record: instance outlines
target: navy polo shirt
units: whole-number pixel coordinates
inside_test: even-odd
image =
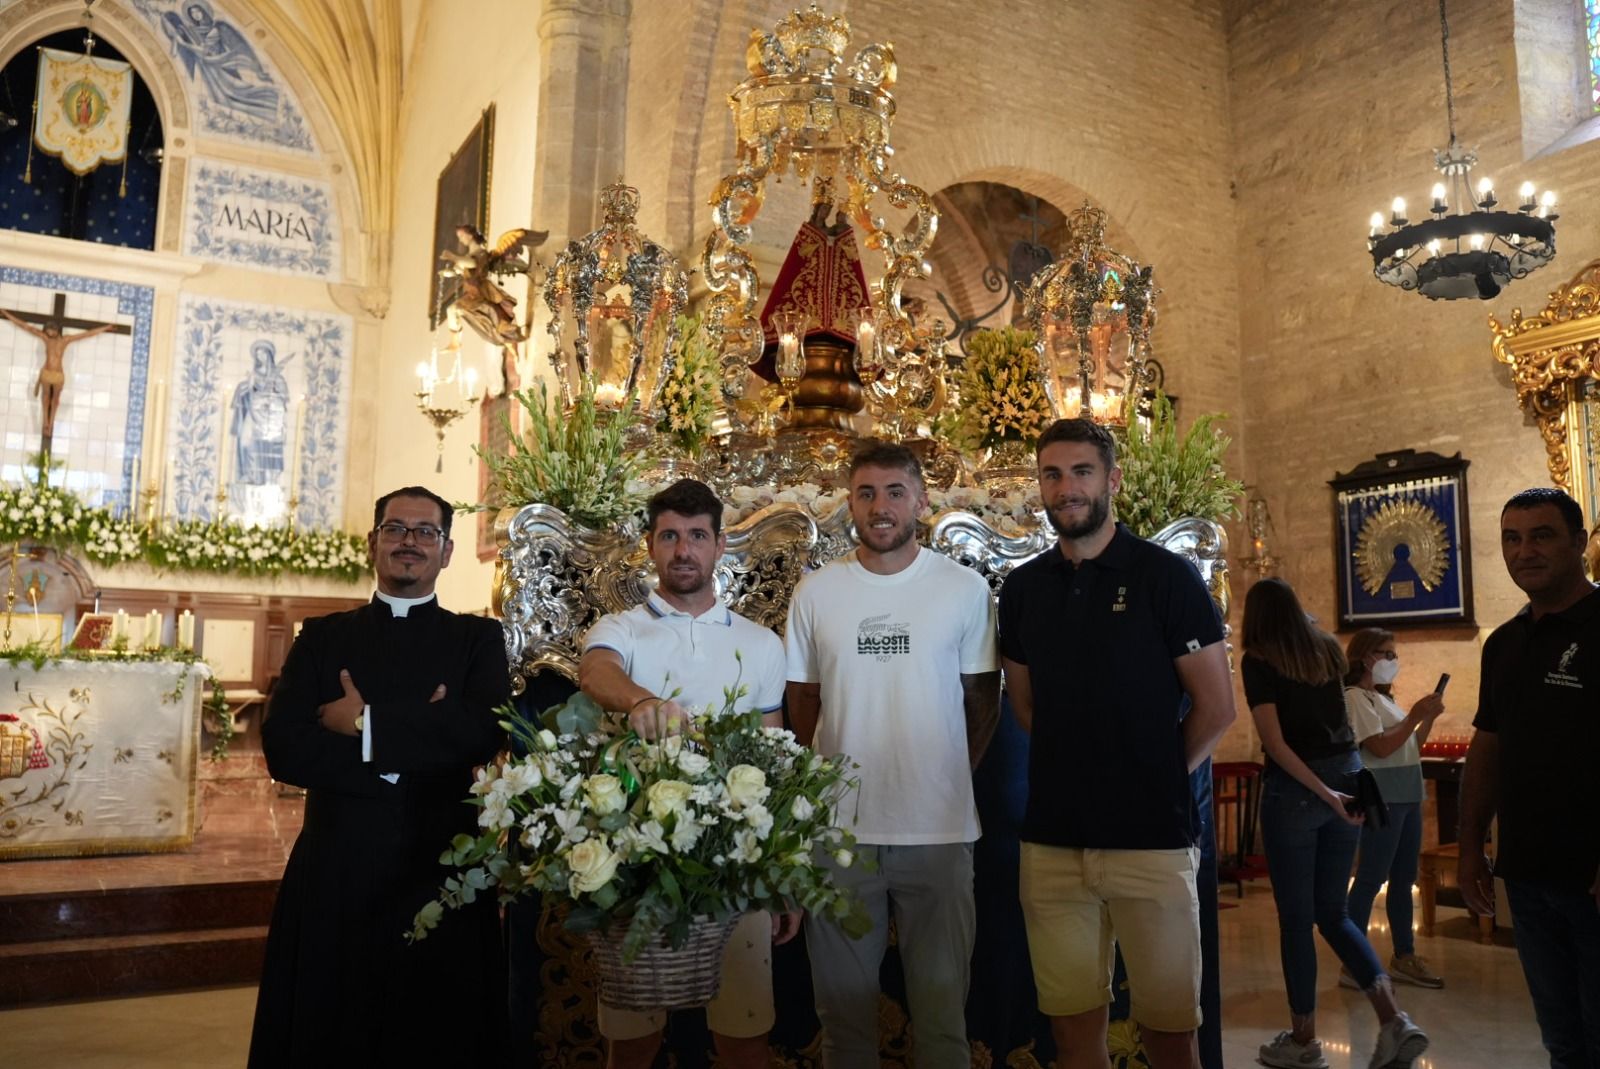
[[[1074,566],[1056,546],[1015,569],[1005,580],[999,598],[999,643],[1004,658],[1028,666],[1033,698],[1029,795],[1021,839],[1061,847],[1116,849],[1174,849],[1197,843],[1198,817],[1190,785],[1180,725],[1189,705],[1173,661],[1224,639],[1220,619],[1204,584],[1192,563],[1158,545],[1135,536],[1119,523],[1110,544],[1096,557]]]
[[[1545,614],[1536,621],[1527,607],[1493,632],[1483,646],[1479,702],[1473,724],[1478,730],[1495,733],[1499,743],[1499,843],[1494,872],[1501,877],[1579,891],[1588,891],[1600,866],[1600,821],[1595,818],[1594,761],[1600,750],[1600,588],[1562,612]]]

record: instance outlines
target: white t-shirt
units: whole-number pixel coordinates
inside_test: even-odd
[[[772,712],[781,709],[785,686],[785,660],[782,642],[774,632],[734,613],[719,602],[697,617],[673,608],[655,592],[642,605],[603,617],[592,626],[584,638],[584,651],[605,647],[620,655],[624,670],[632,681],[664,698],[673,697],[686,709],[700,710],[709,705],[719,713],[724,705],[724,688],[741,682],[748,691],[735,706],[736,711]]]
[[[786,634],[789,681],[820,683],[820,715],[813,746],[821,754],[845,754],[860,765],[859,807],[846,803],[845,820],[857,809],[854,833],[862,843],[889,845],[934,844],[975,841],[980,833],[971,782],[961,676],[997,671],[993,600],[982,576],[924,547],[910,567],[890,576],[865,569],[852,553],[801,579],[791,601]]]
[[[1386,757],[1378,757],[1364,747],[1359,751],[1363,764],[1375,774],[1386,802],[1417,802],[1422,800],[1420,749],[1415,731],[1407,737],[1403,744]],[[1379,692],[1352,685],[1345,690],[1346,704],[1353,732],[1358,745],[1365,740],[1386,731],[1405,720],[1405,714],[1391,698]]]

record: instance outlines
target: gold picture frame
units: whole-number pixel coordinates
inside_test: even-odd
[[[491,186],[495,106],[491,103],[440,172],[436,188],[436,206],[432,255],[429,264],[430,273],[428,314],[430,329],[436,329],[442,318],[442,303],[451,282],[439,274],[442,253],[458,251],[460,244],[454,232],[459,225],[470,224],[480,232],[486,232]]]

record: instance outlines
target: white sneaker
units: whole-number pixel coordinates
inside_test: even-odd
[[[1282,1069],[1328,1069],[1328,1063],[1323,1054],[1320,1040],[1313,1038],[1309,1043],[1303,1044],[1294,1040],[1291,1032],[1283,1031],[1278,1033],[1270,1043],[1262,1045],[1259,1049],[1259,1060],[1262,1065]]]
[[[1374,1052],[1369,1063],[1369,1069],[1388,1069],[1393,1066],[1399,1069],[1411,1069],[1415,1061],[1429,1046],[1429,1037],[1402,1011],[1381,1027]]]

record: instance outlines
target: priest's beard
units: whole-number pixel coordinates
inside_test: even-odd
[[[1088,515],[1076,523],[1066,523],[1059,519],[1054,508],[1047,509],[1047,517],[1050,524],[1061,537],[1073,540],[1085,538],[1097,532],[1108,519],[1110,512],[1111,497],[1109,486],[1104,493],[1091,499]]]

